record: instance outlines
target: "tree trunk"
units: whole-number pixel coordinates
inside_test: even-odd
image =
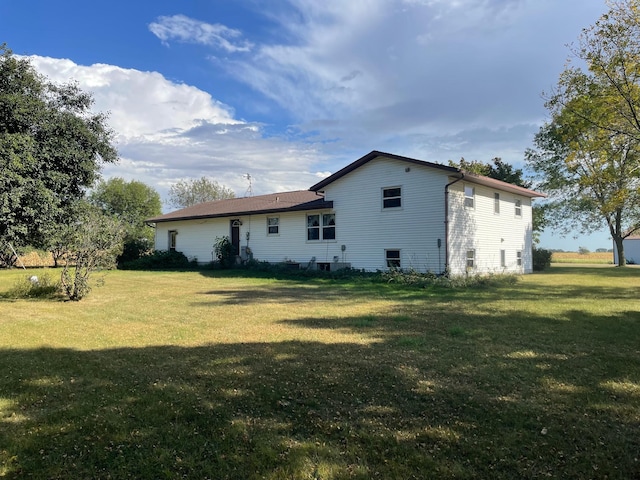
[[[613,238],[615,245],[616,250],[618,257],[618,266],[621,267],[626,266],[626,259],[624,255],[624,252],[623,237],[619,235],[614,235]]]

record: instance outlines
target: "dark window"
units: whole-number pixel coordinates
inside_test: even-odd
[[[177,236],[178,232],[176,230],[172,230],[168,232],[168,246],[170,251],[174,251],[176,250],[176,246]]]
[[[320,215],[307,215],[307,240],[320,240]]]
[[[319,214],[307,215],[307,241],[326,240],[336,240],[336,215],[333,213],[326,213],[324,214]]]
[[[335,233],[335,214],[323,214],[323,222],[322,235],[324,240],[333,240],[336,238]]]
[[[386,262],[388,268],[401,268],[401,261],[400,250],[385,250],[385,254]]]
[[[271,235],[275,235],[279,234],[279,217],[267,217],[268,234]]]
[[[401,193],[401,187],[395,187],[391,188],[383,188],[383,208],[397,208],[402,206]]]

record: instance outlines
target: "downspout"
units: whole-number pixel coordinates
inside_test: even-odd
[[[445,266],[444,273],[448,275],[449,265],[449,187],[460,181],[464,179],[464,173],[460,171],[460,177],[453,181],[449,183],[445,186],[444,194],[445,198],[445,238]]]

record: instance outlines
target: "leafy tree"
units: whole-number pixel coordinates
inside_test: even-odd
[[[510,164],[505,162],[499,157],[494,157],[490,163],[484,163],[476,160],[468,161],[463,158],[458,162],[449,161],[449,165],[467,172],[485,176],[520,186],[526,188],[531,188],[532,182],[524,179],[522,169],[517,169]]]
[[[68,218],[68,210],[75,201],[84,196],[86,188],[90,187],[97,178],[102,164],[117,161],[117,152],[111,144],[112,134],[106,124],[106,115],[90,112],[93,101],[90,94],[82,92],[76,84],[55,85],[36,72],[28,60],[16,58],[6,45],[0,45],[0,243],[10,243],[17,246],[29,244],[43,246],[48,233],[54,225]]]
[[[169,192],[169,203],[176,208],[184,208],[201,203],[217,200],[235,198],[234,192],[230,189],[206,177],[201,177],[200,179],[180,180],[171,186]]]
[[[84,202],[79,202],[74,213],[75,221],[61,228],[60,236],[63,240],[65,247],[64,265],[61,275],[61,281],[64,291],[70,300],[78,301],[86,296],[91,289],[89,280],[92,274],[99,269],[109,269],[115,267],[116,258],[122,251],[125,229],[122,223],[112,215],[106,215],[98,209]]]
[[[565,232],[577,228],[585,232],[595,231],[606,224],[617,249],[620,267],[626,264],[622,240],[640,230],[640,0],[610,2],[610,10],[593,25],[585,29],[572,53],[586,65],[586,71],[576,66],[569,66],[560,76],[557,87],[547,100],[546,105],[551,115],[550,121],[543,125],[535,138],[536,149],[527,151],[527,163],[540,179],[540,188],[550,195],[549,209],[553,211],[548,220],[554,228]]]
[[[115,177],[105,181],[100,181],[89,197],[90,202],[98,207],[105,213],[116,216],[123,224],[126,230],[123,253],[118,259],[118,263],[134,260],[152,248],[154,239],[154,230],[145,225],[145,219],[161,214],[161,202],[160,195],[151,187],[141,182],[133,180],[128,182],[121,178]]]

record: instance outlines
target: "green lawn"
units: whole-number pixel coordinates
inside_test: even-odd
[[[515,284],[478,289],[422,289],[358,280],[284,280],[248,277],[239,273],[187,272],[113,272],[81,302],[0,299],[0,478],[125,478],[302,479],[519,478],[640,479],[640,269],[555,267],[547,273],[524,276]],[[0,271],[0,296],[26,275],[24,270]]]

